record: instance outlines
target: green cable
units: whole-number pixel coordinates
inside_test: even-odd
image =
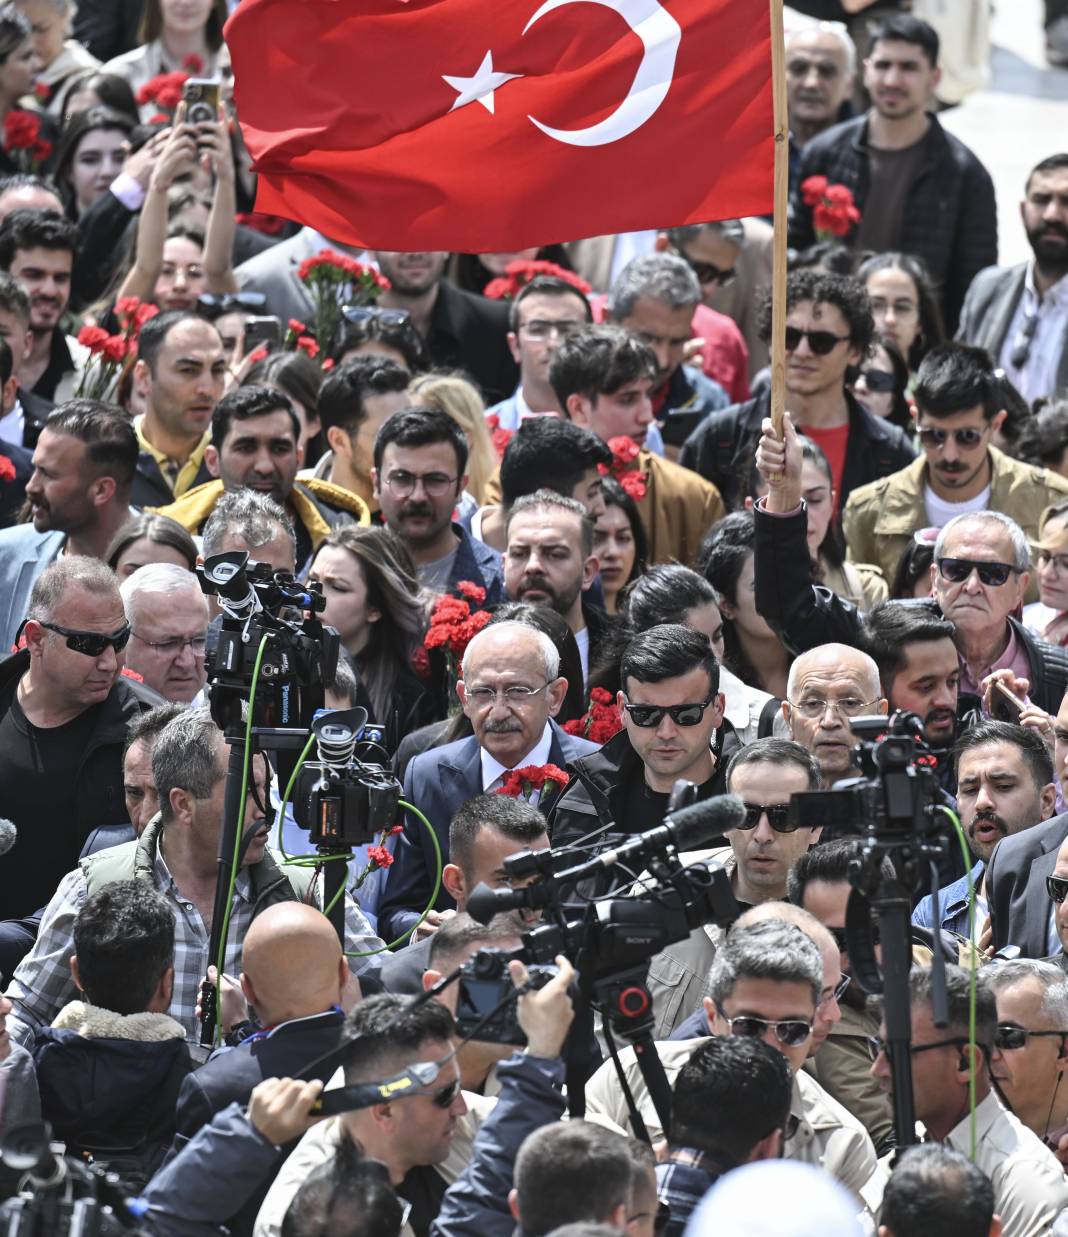
[[[968,888],[968,939],[972,951],[969,986],[969,1036],[970,1058],[969,1081],[970,1132],[971,1159],[975,1162],[977,1153],[976,1102],[976,1032],[978,955],[975,944],[975,892],[972,857],[958,814],[940,803],[937,809],[949,817],[954,828],[963,856]],[[934,931],[939,931],[939,924],[934,924]]]

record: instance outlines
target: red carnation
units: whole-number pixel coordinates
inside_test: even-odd
[[[110,337],[108,331],[96,326],[86,325],[81,328],[76,338],[79,343],[94,353],[103,352],[106,343]]]
[[[464,597],[481,605],[485,600],[486,596],[486,589],[468,580],[461,580],[456,585],[457,591]]]
[[[296,341],[296,349],[306,352],[309,357],[313,359],[317,356],[320,350],[318,344],[314,338],[306,335],[301,335]]]
[[[14,481],[16,476],[16,469],[11,459],[0,454],[0,481],[7,482]]]
[[[202,74],[204,70],[204,62],[201,56],[194,53],[189,53],[182,62],[182,67],[190,74],[194,76],[198,76]]]
[[[290,318],[288,322],[288,329],[298,336],[307,334],[308,328],[304,323],[294,318]]]
[[[388,868],[394,863],[394,857],[384,845],[373,845],[368,847],[368,859],[380,868]]]
[[[828,178],[820,175],[808,177],[801,185],[802,199],[805,205],[814,206],[822,200],[828,187]]]
[[[590,700],[591,704],[609,706],[614,703],[614,698],[612,694],[609,690],[599,687],[594,687],[590,693]]]
[[[102,350],[104,356],[109,360],[120,363],[128,353],[128,342],[122,335],[108,335],[104,342]],[[134,346],[131,341],[130,347]]]
[[[32,113],[21,109],[14,109],[8,112],[4,120],[3,145],[5,150],[30,149],[39,138],[41,123],[40,118]]]

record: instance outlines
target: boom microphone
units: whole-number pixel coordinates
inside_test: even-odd
[[[17,830],[15,824],[7,818],[0,818],[0,855],[5,854],[11,850],[15,845],[17,840]]]

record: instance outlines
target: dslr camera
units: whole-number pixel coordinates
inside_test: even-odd
[[[522,955],[523,949],[507,950],[486,947],[474,955],[460,967],[456,1016],[458,1034],[463,1038],[477,1031],[478,1040],[502,1044],[522,1046],[526,1044],[526,1037],[518,1022],[516,989],[508,970],[507,962]],[[529,983],[532,988],[543,988],[558,972],[558,967],[550,964],[528,966]],[[492,1014],[484,1026],[479,1025]]]

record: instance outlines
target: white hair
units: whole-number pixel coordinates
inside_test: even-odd
[[[856,70],[856,48],[845,24],[837,21],[817,21],[798,25],[789,30],[786,36],[786,50],[789,51],[790,43],[796,38],[805,34],[820,34],[832,36],[840,45],[845,59],[846,74],[854,74]]]
[[[1028,571],[1031,565],[1030,548],[1026,534],[1019,524],[1003,513],[995,510],[983,510],[963,514],[952,518],[941,530],[935,544],[934,553],[935,564],[945,555],[945,543],[951,533],[965,523],[997,523],[1009,536],[1013,545],[1014,565],[1019,571]]]
[[[139,598],[145,594],[160,595],[172,595],[188,590],[195,590],[198,596],[204,597],[197,577],[187,569],[172,563],[153,563],[138,568],[120,585],[120,592],[128,621],[134,623]]]
[[[559,676],[560,662],[560,654],[554,643],[544,631],[529,624],[509,620],[491,624],[475,635],[468,644],[462,659],[462,677],[467,680],[471,654],[478,644],[491,634],[510,635],[514,640],[523,635],[533,637],[540,650],[547,682],[551,682]]]
[[[833,643],[818,646],[798,656],[790,666],[787,687],[787,700],[793,700],[798,677],[816,655],[825,654],[832,650],[841,655],[848,654],[859,663],[869,681],[870,699],[875,700],[882,698],[882,689],[878,666],[872,657],[863,651],[846,645]]]
[[[995,994],[1030,979],[1036,980],[1043,990],[1042,1012],[1060,1029],[1068,1029],[1068,976],[1055,964],[1041,960],[1025,958],[1019,958],[1001,962],[985,971]]]

